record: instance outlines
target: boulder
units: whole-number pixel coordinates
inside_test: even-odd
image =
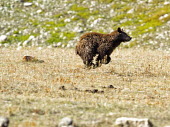
[[[30,2],[25,2],[24,5],[26,7],[32,6],[34,4]]]
[[[73,122],[73,120],[72,119],[68,117],[63,117],[65,118],[61,119],[60,124],[59,122],[58,127],[74,127]]]
[[[149,121],[150,120],[146,118],[142,119],[134,118],[120,117],[121,118],[117,118],[115,122],[115,126],[116,125],[119,127],[153,127],[153,124]]]
[[[2,42],[6,40],[7,38],[7,36],[5,35],[0,35],[0,42]]]

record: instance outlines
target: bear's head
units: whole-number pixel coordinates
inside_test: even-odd
[[[129,41],[133,38],[131,37],[120,28],[118,28],[117,31],[119,33],[118,37],[119,41],[124,42],[125,42]]]

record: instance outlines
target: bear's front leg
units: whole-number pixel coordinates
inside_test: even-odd
[[[108,64],[111,60],[110,55],[112,51],[112,45],[109,43],[105,43],[101,44],[98,48],[97,51],[99,55],[98,61],[99,60],[101,64]]]
[[[105,55],[103,59],[101,61],[102,64],[108,64],[111,60],[110,56],[106,55]]]

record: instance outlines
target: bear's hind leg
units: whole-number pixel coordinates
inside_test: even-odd
[[[83,62],[85,66],[85,68],[89,68],[94,65],[92,62],[92,60],[88,61],[89,60],[85,61],[87,60],[83,60]]]
[[[98,55],[95,61],[95,66],[94,64],[95,68],[100,67],[102,63],[101,64],[101,60],[102,60],[100,55]]]
[[[93,68],[94,66],[93,60],[93,56],[91,55],[87,56],[89,57],[82,58],[83,62],[85,66],[85,68]]]

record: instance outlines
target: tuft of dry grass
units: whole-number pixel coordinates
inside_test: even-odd
[[[39,50],[35,48],[28,48],[17,50],[14,48],[0,48],[0,69],[1,67],[0,76],[0,115],[9,117],[11,121],[10,122],[10,127],[37,127],[56,126],[61,118],[67,116],[73,118],[77,125],[82,127],[93,126],[91,127],[113,126],[114,122],[117,117],[129,117],[148,118],[157,126],[162,126],[170,124],[170,100],[169,102],[170,94],[170,55],[161,51],[145,49],[118,49],[113,52],[112,58],[112,62],[107,65],[103,65],[96,69],[87,70],[83,68],[84,66],[81,59],[74,54],[74,49],[58,48],[46,49]],[[29,62],[23,62],[22,59],[25,55],[29,56],[33,56],[45,61],[43,63]]]

